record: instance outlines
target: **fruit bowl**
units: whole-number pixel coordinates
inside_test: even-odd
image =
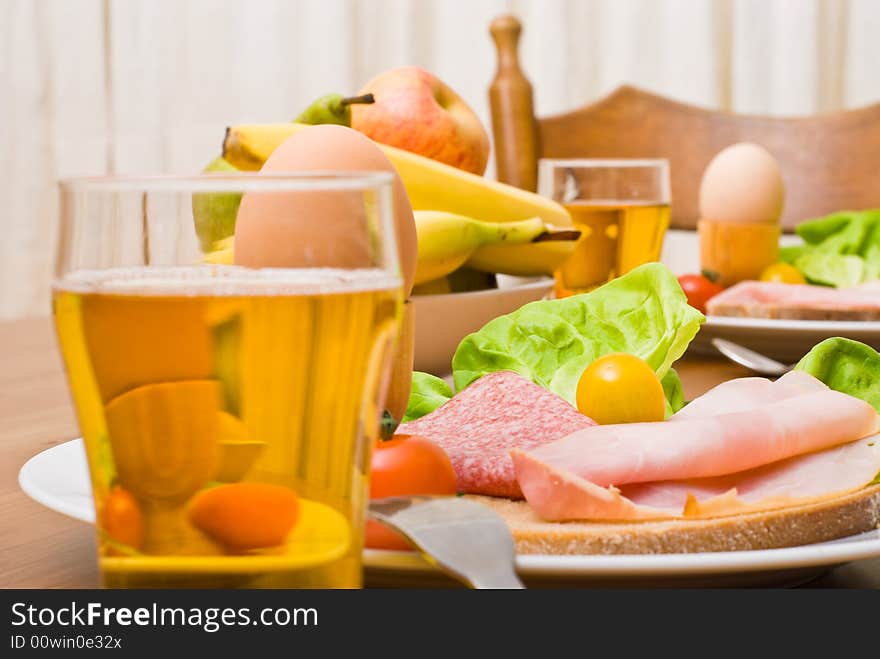
[[[554,281],[550,278],[521,278],[498,275],[498,288],[459,293],[413,296],[415,323],[414,369],[442,376],[448,375],[451,370],[451,361],[460,341],[468,334],[477,330],[495,317],[514,311],[524,304],[541,299],[551,291]]]

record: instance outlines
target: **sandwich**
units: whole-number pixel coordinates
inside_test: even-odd
[[[452,362],[455,395],[414,396],[398,434],[423,436],[442,447],[452,462],[459,492],[493,508],[509,523],[519,553],[562,554],[677,553],[777,548],[826,541],[873,529],[880,523],[880,355],[869,346],[841,338],[825,340],[804,357],[794,370],[775,381],[754,377],[727,381],[686,404],[673,365],[699,330],[704,316],[688,305],[673,275],[660,264],[647,264],[591,293],[571,298],[534,302],[495,320],[463,340]],[[582,410],[577,393],[579,377],[592,362],[613,352],[641,358],[661,382],[666,411],[661,420],[599,424]],[[429,377],[418,377],[414,388],[430,386]],[[627,396],[609,386],[608,397]]]

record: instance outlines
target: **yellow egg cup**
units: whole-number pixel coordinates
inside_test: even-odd
[[[726,287],[745,280],[756,280],[767,266],[777,261],[781,231],[779,224],[773,223],[743,223],[719,222],[703,218],[698,221],[701,269],[715,273],[719,284]]]

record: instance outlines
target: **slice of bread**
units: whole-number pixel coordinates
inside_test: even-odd
[[[711,519],[631,522],[546,522],[537,517],[526,502],[499,498],[469,495],[471,499],[487,505],[504,518],[512,531],[518,554],[578,555],[583,554],[648,554],[708,552],[781,548],[827,541],[871,530],[880,526],[880,485],[873,485],[854,493],[810,504]]]

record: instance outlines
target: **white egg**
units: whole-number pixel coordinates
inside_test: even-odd
[[[768,151],[762,147],[751,143],[738,143],[721,150],[709,164],[704,172],[699,193],[699,208],[702,219],[719,222],[746,223],[778,223],[784,205],[784,184],[778,163]]]

